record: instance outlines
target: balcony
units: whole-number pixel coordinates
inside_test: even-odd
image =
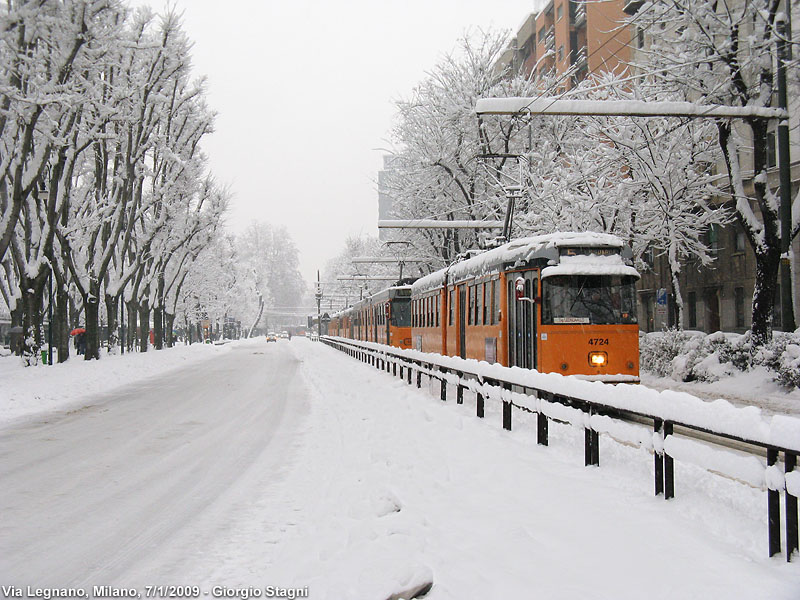
[[[577,28],[583,26],[586,22],[586,5],[582,3],[573,3],[573,14],[572,25]]]
[[[625,3],[623,10],[627,15],[633,15],[637,13],[639,9],[644,4],[644,0],[630,0]]]
[[[545,38],[545,46],[546,50],[555,50],[555,37],[554,28],[551,26],[547,32]]]
[[[587,48],[584,46],[573,53],[573,64],[577,70],[584,70],[588,68],[587,62],[588,60],[588,55]]]

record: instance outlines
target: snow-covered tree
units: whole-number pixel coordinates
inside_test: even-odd
[[[392,140],[397,148],[388,185],[397,218],[437,218],[443,220],[502,220],[507,199],[497,181],[498,173],[508,166],[503,159],[487,170],[480,155],[491,153],[508,153],[516,150],[513,145],[524,123],[521,119],[491,123],[481,130],[474,112],[475,101],[481,97],[533,95],[536,88],[530,79],[519,77],[510,78],[495,69],[495,63],[506,46],[507,36],[502,33],[482,31],[462,38],[457,53],[446,56],[414,90],[410,99],[398,102],[397,122],[392,131]],[[415,242],[419,250],[444,264],[453,261],[457,255],[478,245],[478,233],[468,230],[425,230],[408,237]]]
[[[694,102],[747,107],[775,107],[775,50],[778,37],[777,22],[785,21],[784,0],[744,0],[725,2],[714,0],[670,0],[666,2],[644,2],[632,19],[638,27],[647,31],[652,42],[639,68],[667,95],[679,90]],[[728,192],[734,201],[737,220],[743,228],[755,254],[756,278],[753,301],[752,331],[754,344],[762,345],[772,336],[772,314],[782,245],[778,198],[767,182],[767,140],[769,124],[766,120],[752,117],[733,124],[728,120],[717,121],[718,141],[727,168]],[[795,197],[791,233],[792,239],[800,229],[800,200]]]

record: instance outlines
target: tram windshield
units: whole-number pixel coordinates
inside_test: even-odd
[[[398,327],[411,327],[411,298],[396,298],[392,300],[391,317],[391,325]]]
[[[613,275],[556,275],[543,280],[543,295],[542,320],[544,324],[637,324],[635,286],[636,277]]]

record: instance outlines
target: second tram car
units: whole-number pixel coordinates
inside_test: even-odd
[[[639,382],[639,359],[635,283],[640,274],[631,266],[632,253],[619,238],[607,234],[585,233],[556,233],[516,240],[419,279],[412,286],[412,340],[414,349],[543,371],[582,376],[609,382]]]
[[[328,326],[329,335],[379,343],[407,349],[412,347],[411,326],[411,285],[401,285],[387,288],[366,299],[361,300],[352,307],[333,315]]]

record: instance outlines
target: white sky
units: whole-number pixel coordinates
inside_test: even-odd
[[[453,50],[459,37],[470,27],[516,30],[542,0],[340,0],[295,0],[287,2],[256,0],[172,0],[184,14],[184,28],[195,43],[193,53],[195,71],[208,77],[209,103],[218,113],[216,132],[203,143],[217,179],[230,185],[235,198],[227,221],[230,231],[239,232],[255,219],[287,226],[299,249],[302,275],[311,282],[330,256],[339,252],[347,235],[363,233],[377,235],[377,192],[375,183],[395,111],[393,101],[406,97],[443,55]],[[135,4],[150,4],[157,12],[165,6],[158,0],[139,0]]]

